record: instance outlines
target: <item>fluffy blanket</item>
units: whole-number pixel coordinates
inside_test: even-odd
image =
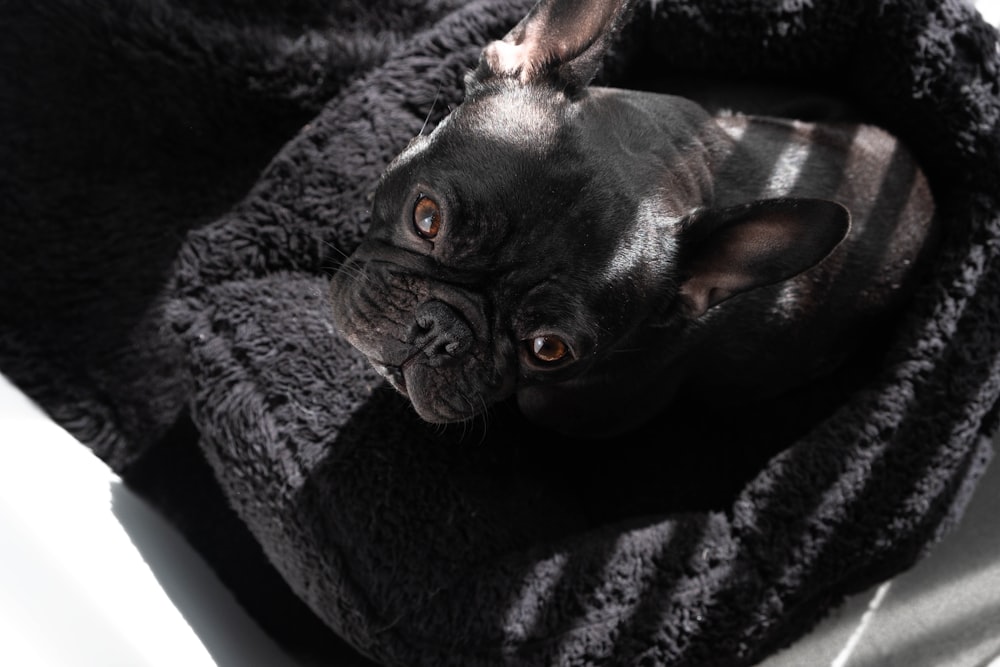
[[[875,333],[871,352],[829,382],[777,401],[722,415],[682,405],[642,431],[613,441],[570,441],[536,431],[505,404],[481,421],[442,429],[427,427],[334,332],[330,320],[328,277],[366,230],[370,192],[380,172],[411,137],[462,100],[461,79],[487,41],[502,35],[529,9],[530,0],[388,0],[384,3],[256,0],[51,0],[0,5],[0,369],[178,525],[264,627],[306,662],[343,665],[370,659],[386,665],[748,665],[802,633],[845,595],[908,567],[955,521],[989,456],[989,435],[997,429],[1000,361],[1000,58],[996,33],[962,0],[657,0],[642,5],[604,68],[604,84],[635,85],[682,75],[810,84],[845,98],[911,146],[929,176],[948,235],[925,282],[898,327]]]

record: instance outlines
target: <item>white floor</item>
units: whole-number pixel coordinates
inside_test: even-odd
[[[128,491],[100,460],[48,419],[0,374],[0,665],[16,667],[280,667],[292,664],[269,638],[264,636],[181,537],[163,519]],[[1000,459],[981,482],[960,527],[912,570],[854,599],[796,645],[764,661],[759,667],[1000,667],[1000,524],[994,512],[1000,505]],[[1000,0],[981,0],[976,4],[991,23],[1000,26]],[[155,562],[147,562],[129,537],[140,533],[156,541],[156,549],[143,549]]]
[[[119,479],[86,448],[50,420],[0,374],[0,658],[0,665],[14,667],[209,667],[217,665],[275,667],[293,664],[244,612],[201,559],[168,523],[120,483]],[[156,562],[146,562],[129,534],[145,538],[144,553]]]

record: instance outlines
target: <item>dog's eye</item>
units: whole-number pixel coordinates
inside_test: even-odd
[[[553,364],[567,359],[571,354],[568,344],[557,336],[549,334],[550,335],[539,335],[527,342],[532,356],[537,360],[545,364]]]
[[[434,200],[425,195],[420,195],[415,203],[413,213],[413,225],[417,234],[426,239],[432,239],[437,236],[441,225],[442,217],[440,208]]]

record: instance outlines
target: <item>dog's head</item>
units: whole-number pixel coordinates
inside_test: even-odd
[[[334,316],[340,330],[413,405],[420,416],[433,423],[464,420],[516,392],[528,416],[563,431],[608,432],[646,416],[656,403],[642,399],[636,377],[652,360],[632,352],[627,363],[616,353],[645,344],[650,324],[667,331],[677,319],[689,321],[732,294],[797,273],[821,260],[842,237],[803,242],[798,218],[812,203],[760,203],[724,212],[703,209],[712,189],[706,142],[699,138],[708,115],[685,100],[654,114],[640,100],[588,88],[613,36],[630,11],[628,2],[544,0],[502,40],[488,45],[466,83],[466,100],[430,134],[416,137],[388,168],[376,189],[369,235],[334,277]]]

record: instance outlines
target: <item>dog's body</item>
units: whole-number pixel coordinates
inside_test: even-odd
[[[866,125],[822,125],[738,115],[713,116],[684,97],[588,87],[612,35],[628,14],[629,4],[544,0],[502,41],[489,45],[467,85],[467,100],[429,135],[417,137],[387,170],[376,193],[370,234],[334,279],[334,315],[341,330],[412,403],[421,417],[438,423],[465,419],[515,392],[526,415],[563,432],[608,435],[639,424],[684,390],[720,403],[781,392],[834,369],[904,299],[931,228],[933,205],[925,179],[904,149],[887,133]]]

